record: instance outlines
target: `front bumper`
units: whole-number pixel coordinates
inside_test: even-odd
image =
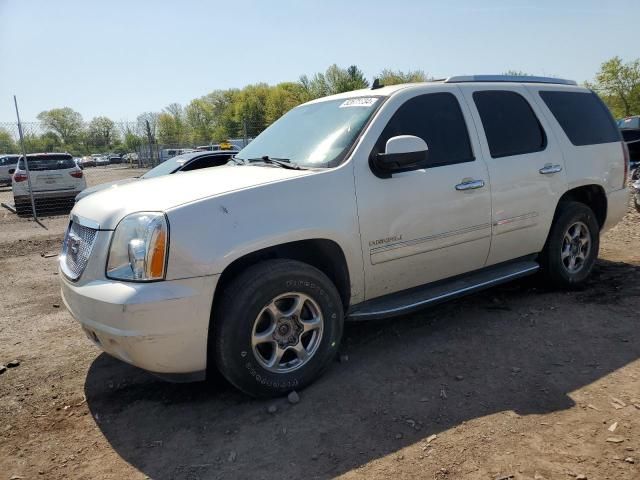
[[[62,299],[73,316],[78,321],[89,338],[105,352],[130,364],[173,380],[184,379],[195,380],[204,378],[207,364],[207,341],[210,315],[213,297],[218,275],[149,283],[130,283],[113,281],[105,279],[90,281],[80,284],[71,283],[60,271]]]

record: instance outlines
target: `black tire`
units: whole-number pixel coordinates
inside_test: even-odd
[[[212,317],[214,337],[210,341],[210,354],[222,375],[232,384],[247,394],[258,397],[277,396],[301,389],[313,382],[331,362],[337,351],[342,337],[344,313],[342,302],[335,286],[323,272],[307,264],[294,260],[276,259],[262,262],[250,267],[233,280],[225,289]],[[320,312],[323,320],[321,333],[314,337],[315,333],[299,333],[303,327],[303,314],[292,317],[277,317],[263,310],[273,303],[289,301],[288,297],[274,302],[280,296],[291,293],[292,302],[298,292],[299,298],[311,298],[302,302],[306,311]],[[261,363],[267,355],[261,348],[290,351],[281,357],[283,362],[293,356],[289,362],[302,362],[292,371],[270,371]],[[284,340],[278,335],[278,341],[291,342],[298,340],[295,345],[311,342],[315,338],[313,354],[303,361],[293,349],[294,343],[278,344],[272,338],[282,332],[283,325],[279,322],[292,322],[285,327],[284,334],[295,333]],[[255,351],[252,345],[253,334],[257,332],[260,322],[265,322],[274,329],[268,340]]]
[[[574,289],[582,286],[591,272],[598,256],[599,246],[599,224],[592,210],[584,204],[579,202],[563,202],[559,206],[544,249],[540,257],[541,271],[545,279],[554,287],[568,289]],[[580,224],[580,232],[585,226],[588,231],[584,238],[588,238],[590,243],[588,253],[583,252],[585,247],[580,246],[580,242],[575,246],[570,242],[565,241],[565,236],[570,228],[575,228],[575,224]],[[571,255],[563,261],[562,249],[568,245],[576,252],[584,256],[582,260],[577,259],[573,270],[566,264],[571,262]]]

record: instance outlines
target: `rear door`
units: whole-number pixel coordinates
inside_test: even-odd
[[[491,185],[492,215],[492,240],[487,266],[541,251],[545,243],[559,198],[566,191],[567,185],[563,155],[550,125],[528,90],[524,86],[515,84],[460,85],[479,129],[481,147],[488,166]]]
[[[79,179],[70,175],[80,169],[75,164],[71,155],[65,154],[45,154],[39,155],[28,156],[28,163],[31,180],[31,184],[34,192],[55,191],[74,190],[78,188]]]

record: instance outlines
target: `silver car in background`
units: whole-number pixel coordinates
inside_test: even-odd
[[[17,164],[20,155],[14,154],[8,155],[0,155],[0,186],[10,186],[12,182],[12,176]]]

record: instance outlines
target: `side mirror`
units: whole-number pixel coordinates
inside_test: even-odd
[[[8,172],[9,175],[13,175],[15,172],[15,168],[11,169],[9,169]]]
[[[401,135],[390,138],[386,144],[385,153],[374,154],[370,159],[370,165],[374,174],[381,178],[389,178],[392,174],[425,168],[428,161],[428,147],[425,141],[417,136],[407,135]]]

